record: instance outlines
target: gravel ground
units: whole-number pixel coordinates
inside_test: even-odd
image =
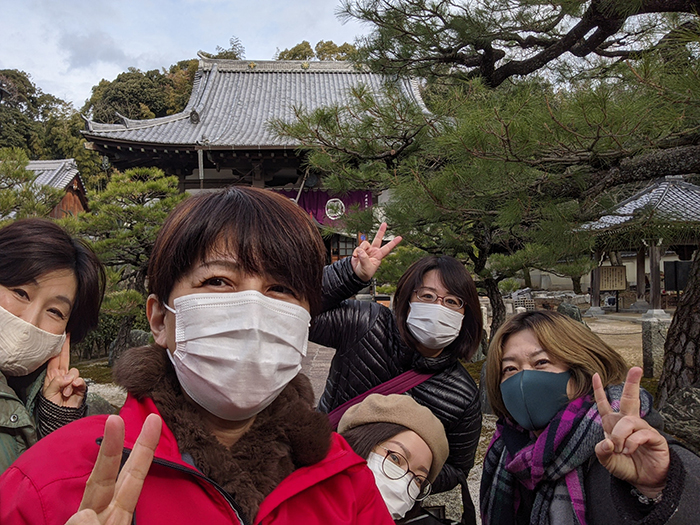
[[[482,523],[478,514],[479,510],[479,490],[482,471],[483,459],[487,449],[495,430],[496,418],[492,415],[484,415],[481,435],[475,458],[475,463],[468,476],[468,484],[471,498],[477,511],[477,523]],[[448,492],[432,495],[425,499],[424,506],[445,506],[446,514],[446,518],[456,521],[461,520],[462,509],[461,488],[458,487]]]
[[[109,402],[112,405],[117,408],[122,406],[126,399],[127,393],[125,389],[112,383],[103,384],[91,383],[89,386],[89,392],[95,394],[99,395]]]

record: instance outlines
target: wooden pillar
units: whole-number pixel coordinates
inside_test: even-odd
[[[636,263],[636,278],[637,286],[636,297],[637,301],[645,301],[645,292],[646,286],[645,277],[646,279],[645,265],[646,249],[642,246],[637,250]]]
[[[649,249],[650,259],[650,305],[652,310],[661,310],[660,266],[661,260],[661,247],[659,241],[655,240],[650,243]]]
[[[600,307],[600,270],[598,264],[602,255],[599,251],[595,251],[595,258],[596,266],[591,272],[591,284],[590,299],[591,307]]]

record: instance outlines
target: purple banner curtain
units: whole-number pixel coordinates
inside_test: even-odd
[[[309,190],[302,192],[298,202],[299,206],[308,212],[315,220],[324,225],[331,225],[334,221],[326,215],[326,205],[329,200],[334,199],[339,199],[345,207],[345,213],[349,212],[352,207],[357,206],[361,209],[365,209],[372,206],[372,192],[365,190],[352,191],[340,196],[336,196],[324,190]],[[297,198],[298,190],[273,190],[293,200]]]

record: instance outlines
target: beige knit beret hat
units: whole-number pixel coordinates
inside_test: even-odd
[[[394,394],[387,395],[371,394],[361,402],[349,408],[342,417],[338,425],[338,433],[342,433],[352,428],[371,423],[383,422],[399,424],[413,431],[423,439],[429,447],[433,455],[432,462],[428,478],[432,483],[442,468],[449,454],[449,446],[443,425],[429,409],[419,404],[408,395]]]

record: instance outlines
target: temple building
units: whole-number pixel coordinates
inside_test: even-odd
[[[178,177],[181,190],[193,192],[236,184],[284,190],[320,224],[329,224],[354,204],[362,208],[376,204],[376,196],[366,190],[336,196],[323,191],[317,174],[305,172],[299,142],[276,135],[269,127],[270,120],[294,121],[296,107],[308,110],[349,103],[351,89],[364,85],[380,97],[386,76],[360,69],[348,61],[263,61],[207,59],[201,56],[189,102],[183,111],[173,115],[146,120],[133,120],[122,117],[120,124],[106,124],[88,121],[84,133],[89,148],[109,158],[113,166],[121,170],[141,166],[154,166]],[[416,80],[395,80],[404,94],[426,111]],[[329,246],[332,260],[345,255],[355,243],[336,238]]]

